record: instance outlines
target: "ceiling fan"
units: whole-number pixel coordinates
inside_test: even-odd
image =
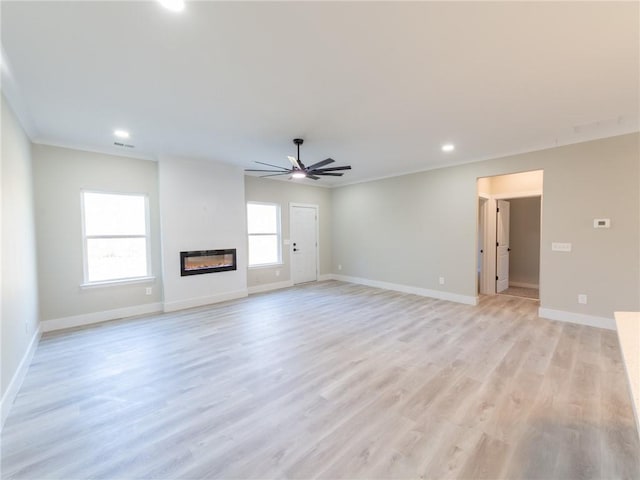
[[[255,169],[244,169],[248,172],[263,172],[267,174],[260,177],[267,177],[283,175],[291,175],[292,178],[309,178],[315,180],[319,180],[320,176],[343,176],[343,170],[350,170],[352,166],[345,166],[321,168],[332,163],[336,160],[329,158],[309,166],[305,166],[300,159],[300,145],[303,144],[303,139],[297,138],[292,141],[297,147],[297,158],[287,156],[292,165],[291,168],[287,168],[262,162],[256,161],[256,163],[276,168],[279,170]]]

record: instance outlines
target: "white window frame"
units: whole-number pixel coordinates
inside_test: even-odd
[[[250,237],[255,236],[269,235],[270,236],[275,234],[273,233],[255,233],[253,234],[248,232],[248,205],[260,205],[276,207],[276,218],[277,226],[275,235],[277,235],[278,261],[273,263],[258,264],[252,265],[248,263],[248,268],[253,269],[265,268],[283,265],[282,253],[281,212],[281,207],[279,203],[265,202],[249,201],[246,203],[247,207],[247,261],[249,262],[250,255],[249,254],[249,241]]]
[[[128,192],[121,192],[81,189],[80,195],[83,256],[83,279],[82,288],[87,288],[103,286],[128,284],[133,283],[144,283],[156,280],[152,273],[151,256],[150,225],[149,197],[146,193]],[[87,235],[85,223],[85,193],[94,193],[99,194],[143,197],[145,204],[145,235]],[[117,238],[146,238],[146,275],[134,277],[126,277],[114,279],[94,281],[89,281],[88,250],[88,239],[114,239]]]

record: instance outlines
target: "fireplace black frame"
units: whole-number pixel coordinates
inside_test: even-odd
[[[188,251],[180,251],[180,260],[181,276],[186,276],[203,274],[226,271],[232,271],[237,270],[237,264],[236,249],[222,249],[218,250]],[[232,265],[228,265],[213,267],[197,268],[191,269],[185,268],[185,260],[188,258],[192,258],[213,256],[222,255],[228,255],[232,254]]]

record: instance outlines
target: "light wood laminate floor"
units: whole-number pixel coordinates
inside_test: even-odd
[[[535,301],[502,296],[485,297],[474,307],[329,280],[203,308],[108,323],[44,336],[2,433],[2,478],[62,478],[535,478],[539,479],[640,478],[639,443],[615,332],[539,319]]]

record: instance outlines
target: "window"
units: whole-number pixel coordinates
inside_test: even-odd
[[[281,263],[280,218],[280,208],[278,204],[255,203],[249,202],[247,206],[248,234],[249,252],[249,267]]]
[[[150,276],[149,258],[148,198],[144,195],[114,194],[82,191],[85,284],[133,279]]]

